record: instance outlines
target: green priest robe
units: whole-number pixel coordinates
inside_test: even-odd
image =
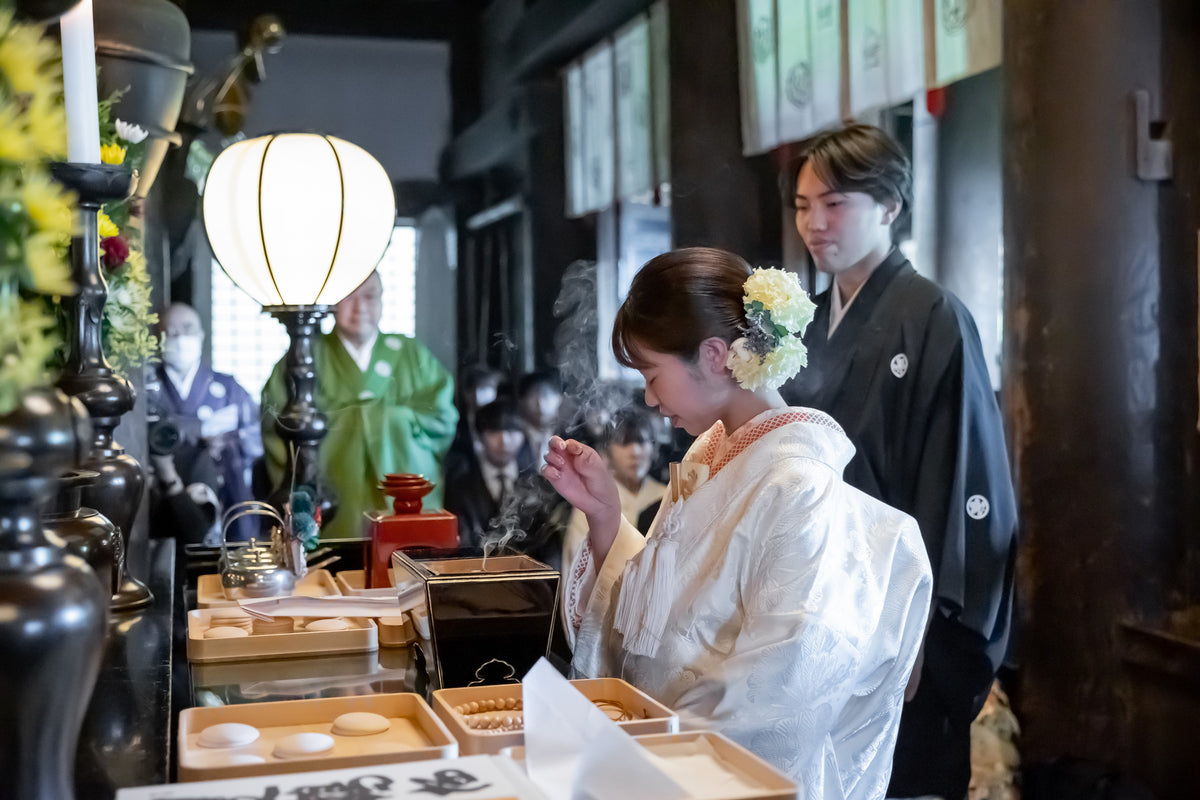
[[[377,485],[387,473],[412,473],[424,475],[436,487],[424,500],[425,509],[441,508],[443,459],[455,433],[458,413],[453,403],[453,378],[426,347],[411,337],[381,333],[375,342],[367,370],[362,372],[334,332],[316,338],[313,343],[317,377],[316,404],[328,420],[328,433],[320,445],[321,476],[336,496],[337,510],[332,520],[326,521],[321,530],[322,539],[364,536],[362,512],[391,507]],[[286,446],[275,430],[273,412],[283,408],[286,398],[283,359],[275,367],[262,393],[263,443],[272,484],[277,486],[286,462]]]

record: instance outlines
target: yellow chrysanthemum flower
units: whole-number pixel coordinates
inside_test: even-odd
[[[29,215],[40,230],[56,234],[61,238],[69,238],[73,230],[73,198],[44,172],[29,172],[21,189],[21,197]]]
[[[25,245],[25,254],[34,289],[44,294],[59,295],[73,294],[75,288],[70,276],[70,270],[60,248],[62,240],[58,235],[40,231],[27,238]]]
[[[35,92],[43,80],[46,65],[58,59],[56,46],[42,37],[40,28],[28,25],[18,25],[14,26],[10,24],[0,42],[0,69],[14,91],[22,94]],[[7,15],[11,23],[10,11]]]
[[[130,247],[129,255],[126,260],[127,267],[130,267],[131,274],[138,275],[145,273],[147,267],[146,258],[142,251],[134,247]]]
[[[54,96],[48,93],[35,93],[32,97],[25,115],[29,138],[37,149],[41,157],[53,160],[64,160],[67,152],[67,129],[65,111],[62,105],[55,100]]]
[[[7,209],[22,203],[22,192],[21,187],[15,175],[0,173],[0,205]]]
[[[102,145],[101,150],[101,159],[102,163],[113,165],[119,165],[123,163],[126,155],[126,148],[114,143]]]
[[[20,162],[31,159],[35,152],[16,104],[6,97],[0,96],[0,161]]]
[[[102,210],[98,212],[99,228],[99,236],[106,237],[117,236],[120,232],[118,228]]]

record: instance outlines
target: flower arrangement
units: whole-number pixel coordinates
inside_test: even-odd
[[[16,21],[11,0],[0,0],[0,414],[12,409],[23,392],[48,380],[47,366],[61,341],[49,298],[74,292],[66,255],[75,217],[75,198],[51,178],[46,162],[66,157],[66,120],[60,98],[62,94],[61,57],[58,44],[42,37],[42,28]]]
[[[726,364],[740,385],[747,390],[776,389],[807,364],[807,351],[800,338],[813,316],[815,306],[803,289],[795,273],[773,268],[754,270],[745,283],[743,302],[748,324],[742,328],[743,335],[731,344]]]
[[[99,214],[101,261],[108,287],[108,299],[104,307],[102,334],[105,353],[118,372],[127,373],[158,359],[159,341],[151,331],[159,318],[152,312],[151,285],[144,254],[137,201],[132,198],[105,204]],[[99,104],[99,116],[102,162],[137,169],[144,159],[147,133],[144,129],[113,117],[112,109],[123,93],[118,90]]]

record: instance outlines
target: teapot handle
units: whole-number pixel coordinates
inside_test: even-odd
[[[222,564],[227,562],[227,552],[226,547],[227,533],[230,526],[239,519],[250,516],[265,516],[273,518],[282,527],[285,523],[271,504],[256,500],[248,500],[236,503],[226,510],[222,518],[221,555]]]

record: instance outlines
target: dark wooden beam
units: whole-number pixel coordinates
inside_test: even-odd
[[[555,68],[578,54],[592,44],[611,34],[619,27],[650,7],[654,0],[540,0],[527,9],[509,41],[510,63],[515,64],[516,78],[522,78],[547,68]]]

